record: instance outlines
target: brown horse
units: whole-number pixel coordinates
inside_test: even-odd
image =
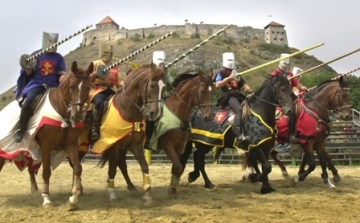
[[[90,86],[89,76],[93,69],[92,63],[87,70],[78,67],[77,62],[72,62],[71,71],[63,80],[57,88],[50,89],[45,95],[42,102],[34,113],[29,123],[36,118],[40,117],[42,121],[38,122],[37,130],[32,137],[38,145],[41,156],[41,162],[43,165],[43,171],[42,175],[44,182],[42,192],[43,202],[43,206],[52,205],[49,196],[49,190],[51,171],[51,164],[52,153],[56,148],[64,151],[74,165],[73,176],[75,182],[72,189],[72,195],[69,199],[70,206],[76,206],[78,202],[78,197],[80,191],[82,168],[79,158],[78,151],[78,139],[82,129],[82,111],[84,103],[87,101]],[[29,166],[29,170],[33,190],[37,189],[34,172]],[[3,157],[0,163],[0,171],[4,162]]]
[[[144,155],[143,147],[145,136],[144,130],[145,126],[144,118],[150,121],[156,120],[160,115],[162,98],[165,88],[165,70],[163,66],[158,67],[152,63],[149,65],[143,65],[134,70],[130,76],[126,79],[124,90],[111,98],[106,112],[102,118],[102,123],[100,129],[100,139],[93,144],[92,151],[94,153],[102,154],[99,164],[102,168],[108,160],[109,161],[108,178],[108,190],[110,197],[109,201],[117,198],[114,192],[114,180],[116,173],[117,166],[119,162],[119,154],[126,153],[128,150],[132,152],[140,165],[143,175],[144,204],[146,205],[151,203],[149,168]]]
[[[297,118],[297,126],[299,126],[299,116],[302,111],[307,113],[317,122],[317,126],[308,126],[304,134],[297,133],[300,139],[305,139],[306,143],[301,144],[304,151],[304,156],[300,165],[298,175],[294,179],[295,182],[302,181],[315,169],[316,163],[314,155],[314,150],[317,153],[322,170],[322,180],[331,188],[335,187],[329,179],[326,169],[327,165],[334,175],[334,181],[338,183],[341,179],[337,171],[337,170],[333,164],[329,155],[325,150],[326,138],[328,136],[330,129],[330,122],[329,117],[335,112],[340,119],[347,120],[351,118],[352,114],[350,101],[349,86],[342,76],[337,80],[332,80],[323,82],[320,84],[313,90],[309,93],[305,95],[303,100],[304,104],[302,105],[298,103],[296,104]],[[280,160],[276,157],[277,152],[273,149],[271,156],[282,171],[285,176],[287,172],[285,167]],[[315,134],[310,134],[306,135],[307,131],[311,131],[314,129],[319,129]],[[308,169],[305,169],[306,164],[308,164]]]
[[[214,93],[214,88],[212,80],[213,72],[211,69],[206,75],[201,71],[200,71],[194,75],[192,74],[182,74],[177,77],[172,84],[174,90],[171,95],[164,100],[164,108],[161,117],[157,123],[151,140],[152,148],[157,151],[163,150],[172,162],[172,167],[171,171],[172,175],[170,185],[168,192],[171,197],[177,197],[177,188],[179,185],[180,178],[184,170],[184,166],[181,164],[180,159],[184,146],[188,139],[190,132],[190,115],[194,107],[197,106],[200,108],[201,117],[202,121],[208,121],[212,119],[212,113],[211,104]],[[126,159],[126,153],[122,153],[119,167],[128,185],[128,190],[136,190],[129,177],[127,172]]]

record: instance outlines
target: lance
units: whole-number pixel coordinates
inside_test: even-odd
[[[360,67],[357,68],[352,70],[346,73],[342,74],[339,75],[331,79],[332,80],[336,80],[340,78],[341,77],[346,76],[350,74],[359,70],[360,70]],[[313,86],[315,87],[308,88],[307,91],[310,91],[317,87],[318,86]]]
[[[309,72],[310,72],[316,69],[326,65],[333,62],[350,55],[355,53],[359,51],[360,51],[360,47],[359,49],[353,51],[336,58],[327,62],[321,64],[307,70],[300,73],[289,78],[289,80],[290,80],[297,77]]]
[[[36,60],[33,60],[45,53],[58,46],[72,38],[77,35],[92,27],[92,25],[89,25],[73,34],[58,42],[57,42],[54,44],[45,49],[40,51],[34,55],[23,54],[20,58],[20,66],[25,69],[31,69],[35,67],[36,65]]]
[[[280,58],[274,60],[258,66],[252,68],[236,74],[234,75],[240,76],[248,73],[253,71],[264,67],[269,65],[280,61],[294,56],[299,54],[313,49],[321,46],[325,44],[323,43],[310,47],[299,51],[298,51],[294,53],[290,54],[287,56]]]
[[[231,26],[231,24],[229,24],[212,35],[198,44],[194,47],[190,49],[178,57],[176,58],[172,61],[165,65],[166,68],[170,67],[176,63],[180,60],[182,59],[197,49],[201,46],[205,44],[210,40],[214,38],[221,33],[225,31],[224,30]]]
[[[105,65],[102,65],[97,68],[97,76],[104,79],[108,77],[109,75],[109,70],[121,64],[131,58],[143,51],[158,43],[169,36],[172,35],[173,32],[172,31],[152,42],[138,50],[134,52],[120,60],[106,67]]]

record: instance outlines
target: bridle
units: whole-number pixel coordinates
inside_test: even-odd
[[[71,111],[73,105],[78,106],[82,106],[84,105],[86,101],[73,102],[71,98],[71,87],[72,86],[69,86],[70,90],[69,88],[70,93],[68,99],[69,100],[65,100],[60,89],[58,88],[56,89],[58,89],[57,93],[58,95],[61,99],[65,109],[66,113],[67,114],[64,116],[69,116],[70,111]],[[71,75],[73,76],[68,78],[71,79],[73,77],[77,79],[83,80],[87,80],[90,78],[87,76],[82,76],[74,74]],[[58,97],[56,97],[58,110],[60,111],[60,103],[58,99]],[[62,117],[66,120],[70,120],[70,118],[64,117]],[[71,81],[69,79],[69,82]],[[69,83],[69,85],[71,84]]]
[[[199,109],[195,107],[196,106],[198,106],[200,109],[204,107],[212,107],[211,101],[209,105],[204,104],[201,104],[201,101],[199,97],[199,93],[200,87],[199,87],[202,82],[199,79],[198,81],[192,95],[193,95],[194,98],[196,94],[196,101],[197,103],[195,104],[194,108],[196,111],[199,111]],[[182,104],[184,104],[187,108],[191,109],[191,107],[180,97],[175,88],[175,91],[173,93],[175,94]],[[192,101],[196,102],[195,101],[193,98],[190,98],[190,102]]]

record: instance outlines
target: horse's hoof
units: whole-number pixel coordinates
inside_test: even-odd
[[[294,177],[294,180],[295,184],[299,183],[299,176],[295,176],[297,177]]]
[[[207,189],[216,189],[216,186],[210,182],[211,183],[205,184],[204,188],[205,187]]]
[[[191,174],[189,174],[188,177],[188,183],[191,183],[195,181],[195,180],[192,179]]]
[[[261,190],[261,194],[266,194],[271,193],[277,191],[275,189],[270,186],[266,187],[262,187]]]
[[[256,176],[258,175],[254,173],[253,175],[253,173],[248,175],[248,179],[249,179],[251,183],[253,183],[257,182]]]
[[[282,175],[285,179],[289,178],[289,175],[287,171],[285,170],[286,171],[282,171]]]
[[[176,199],[178,195],[177,194],[177,190],[174,188],[169,188],[168,191],[168,195],[170,199]]]
[[[144,195],[143,200],[143,205],[146,206],[150,206],[152,203],[152,198],[150,197],[145,197]]]
[[[69,200],[67,203],[68,208],[69,206],[69,211],[74,211],[79,209],[79,208],[78,204],[72,204]]]
[[[334,177],[333,175],[333,181],[336,183],[340,183],[341,181],[341,177],[339,175],[335,175]]]
[[[138,192],[138,191],[134,185],[130,185],[127,187],[128,191],[133,192]]]
[[[43,203],[42,206],[44,208],[52,208],[53,206],[53,204],[51,203]]]

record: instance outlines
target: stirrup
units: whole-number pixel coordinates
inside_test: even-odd
[[[96,140],[100,138],[99,131],[95,130],[97,129],[92,129],[91,132],[91,138],[94,140]]]
[[[24,131],[23,131],[19,129],[15,132],[14,136],[14,140],[16,143],[20,143],[22,140],[24,136]]]
[[[244,136],[242,132],[240,135],[240,136],[237,137],[237,140],[241,142],[248,141],[250,140],[250,137],[248,136]]]

